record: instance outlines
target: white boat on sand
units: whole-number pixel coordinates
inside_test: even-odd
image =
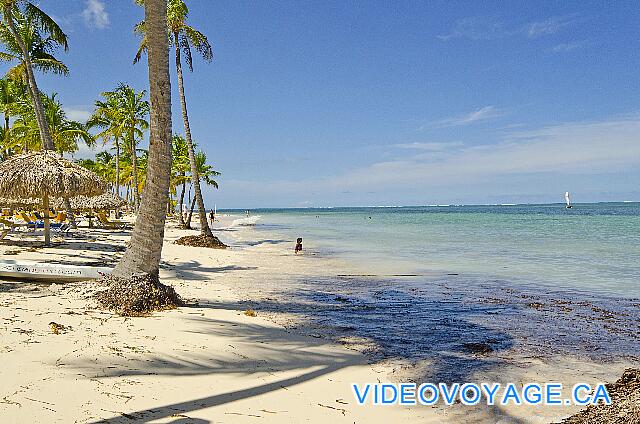
[[[112,268],[102,267],[71,265],[23,261],[3,260],[0,263],[0,278],[8,278],[27,281],[38,280],[42,281],[63,282],[81,281],[85,280],[96,279],[111,273]]]

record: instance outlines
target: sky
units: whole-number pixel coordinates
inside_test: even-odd
[[[190,24],[206,34],[214,48],[214,61],[194,60],[194,72],[184,75],[193,138],[219,172],[220,189],[205,188],[206,205],[223,208],[296,207],[563,202],[564,191],[570,191],[575,202],[640,200],[640,6],[634,1],[544,1],[302,1],[188,0]],[[131,30],[144,14],[131,0],[40,0],[40,7],[53,16],[69,35],[69,51],[57,54],[71,69],[68,77],[37,74],[42,91],[58,93],[70,118],[85,120],[99,94],[124,82],[142,90],[148,87],[146,62],[131,64],[139,42]],[[172,73],[174,133],[183,133],[177,86]],[[92,155],[83,148],[81,156]]]

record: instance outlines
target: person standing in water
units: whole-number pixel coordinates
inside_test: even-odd
[[[303,248],[302,245],[302,238],[297,238],[295,249],[295,253],[301,252]]]

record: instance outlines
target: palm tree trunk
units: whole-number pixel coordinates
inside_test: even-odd
[[[33,105],[39,130],[43,149],[48,150],[55,150],[55,146],[50,133],[46,119],[42,102],[33,71],[29,53],[25,45],[23,40],[16,30],[12,14],[12,9],[10,5],[4,5],[4,14],[5,20],[22,53],[25,66],[27,79],[33,102]]]
[[[185,222],[183,214],[183,209],[185,192],[186,182],[183,182],[180,196],[179,205],[179,213],[181,226],[185,227]]]
[[[191,223],[194,210],[196,202],[196,198],[195,196],[192,200],[189,211],[186,223],[186,227],[187,229],[191,229]]]
[[[50,227],[49,212],[50,214],[49,207],[49,199],[48,194],[44,194],[43,198],[44,220],[44,229],[45,245],[49,246],[51,241],[50,236]]]
[[[119,164],[120,154],[120,147],[119,142],[116,138],[115,143],[116,150],[115,165],[115,170],[116,176],[115,174],[116,190],[116,195],[120,197],[120,182],[119,178],[120,174],[120,168]]]
[[[136,148],[134,136],[132,131],[131,138],[131,146],[132,164],[134,192],[134,203],[136,212],[140,206],[140,197],[138,181],[137,162]]]
[[[181,57],[180,46],[177,32],[174,32],[175,58],[177,74],[178,88],[182,110],[182,114],[185,131],[185,138],[187,146],[191,170],[192,185],[194,188],[194,194],[199,210],[200,226],[201,234],[208,237],[214,237],[209,226],[203,200],[195,156],[190,130],[184,86],[181,62]],[[190,214],[188,223],[190,223],[191,214]]]
[[[167,8],[167,0],[145,0],[144,5],[148,44],[148,61],[151,109],[150,114],[150,135],[148,169],[146,187],[129,246],[121,260],[114,269],[113,274],[119,277],[130,277],[140,273],[158,276],[163,243],[166,214],[165,207],[170,185],[171,161],[171,89],[170,85],[167,26],[166,16]]]

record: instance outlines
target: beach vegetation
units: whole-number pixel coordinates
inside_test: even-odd
[[[55,150],[55,145],[46,118],[45,111],[34,73],[34,69],[44,72],[50,72],[67,75],[69,70],[64,64],[53,56],[54,52],[61,47],[66,51],[68,47],[67,36],[56,22],[36,5],[30,1],[12,0],[1,0],[0,5],[0,12],[2,16],[2,23],[0,27],[0,43],[4,47],[4,51],[0,52],[0,60],[17,64],[10,68],[7,75],[14,80],[21,80],[27,83],[31,98],[43,149]]]

